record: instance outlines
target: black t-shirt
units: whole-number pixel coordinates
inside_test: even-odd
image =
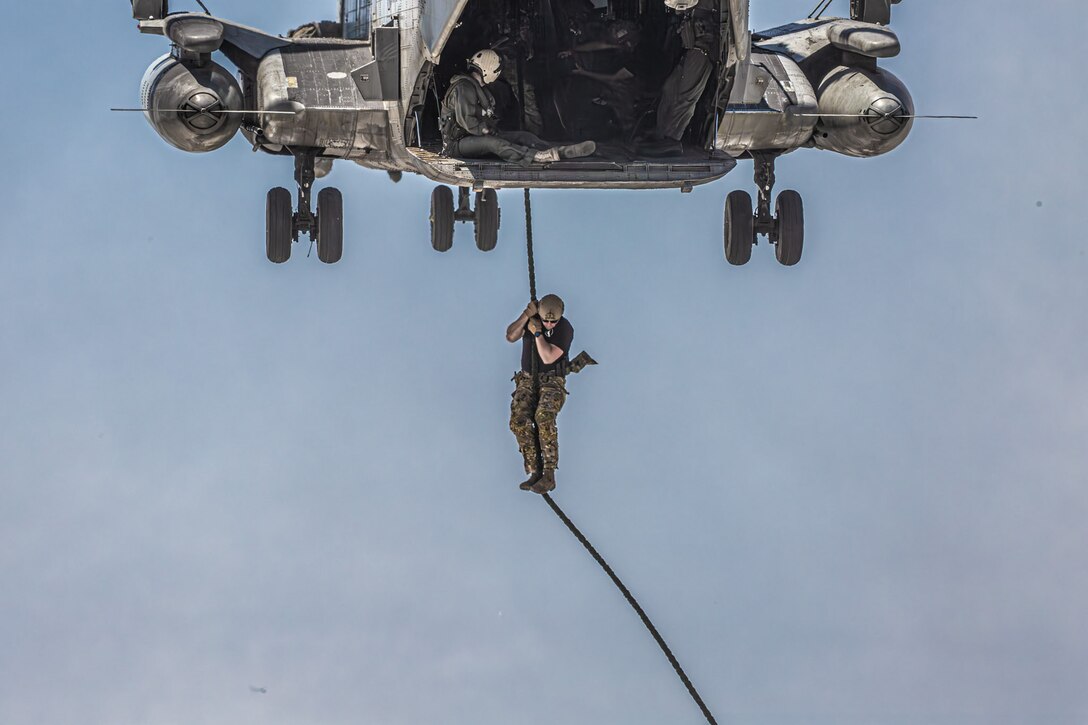
[[[536,348],[535,338],[527,329],[523,337],[522,364],[522,372],[532,372],[532,361],[535,356],[539,373],[553,373],[560,364],[566,364],[569,360],[569,354],[574,336],[574,328],[564,316],[551,331],[546,330],[541,334],[549,343],[563,350],[563,355],[554,363],[546,366],[542,361]]]

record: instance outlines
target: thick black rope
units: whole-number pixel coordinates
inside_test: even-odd
[[[527,246],[528,271],[530,295],[531,300],[536,301],[537,296],[533,247],[532,215],[531,210],[530,192],[529,188],[524,188],[524,198]]]
[[[574,535],[611,579],[638,615],[665,655],[710,725],[717,725],[715,720],[676,658],[645,612],[631,593],[600,554],[560,508],[548,493],[544,493],[543,497],[553,511]],[[536,286],[533,248],[530,192],[527,187],[524,192],[529,285],[531,299],[536,301]],[[535,394],[539,385],[536,354],[532,359],[532,370]]]
[[[712,725],[716,725],[716,721],[666,643],[638,602],[604,559],[548,494],[544,492],[543,497],[551,508],[593,557],[631,605],[668,659],[670,663],[707,720]]]

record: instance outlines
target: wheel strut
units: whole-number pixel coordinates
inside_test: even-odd
[[[775,183],[775,154],[753,154],[755,183],[758,191],[758,195],[753,230],[755,234],[765,234],[772,243],[777,241],[777,224],[771,210],[772,191]]]
[[[463,186],[458,186],[458,200],[457,207],[454,213],[454,220],[463,222],[475,220],[475,211],[471,207],[471,191],[469,187]]]
[[[303,152],[295,155],[295,179],[298,186],[298,209],[294,215],[294,228],[293,237],[296,242],[300,234],[305,233],[314,239],[317,231],[317,220],[311,209],[311,194],[313,183],[315,179],[315,155],[311,152]]]

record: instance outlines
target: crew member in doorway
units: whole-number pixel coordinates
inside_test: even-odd
[[[521,489],[541,493],[549,492],[556,486],[554,473],[559,459],[556,420],[567,395],[564,376],[568,366],[568,356],[574,335],[573,325],[564,317],[564,303],[558,296],[551,294],[542,298],[538,304],[532,300],[519,317],[507,327],[506,337],[509,342],[522,341],[521,371],[514,375],[516,386],[512,396],[510,427],[517,440],[528,478],[519,485]],[[534,391],[532,370],[535,356],[540,388]]]
[[[663,0],[667,6],[681,15],[679,30],[684,51],[679,61],[664,83],[657,111],[656,138],[665,141],[671,151],[682,152],[681,140],[691,121],[697,104],[704,91],[714,66],[713,59],[717,52],[717,14],[715,8],[716,0]]]
[[[443,100],[440,118],[444,155],[459,158],[477,158],[495,155],[504,160],[526,166],[591,155],[597,150],[594,141],[585,141],[571,145],[553,145],[526,131],[499,131],[495,110],[495,98],[486,87],[501,77],[502,67],[500,56],[494,50],[480,50],[468,60],[470,74],[454,76]]]
[[[606,23],[587,24],[578,37],[581,41],[570,49],[559,52],[559,58],[572,64],[570,86],[566,94],[571,110],[569,124],[577,135],[579,128],[586,129],[587,135],[604,140],[617,137],[623,142],[630,141],[637,122],[636,105],[642,94],[642,79],[631,69],[637,67],[636,49],[640,40],[639,28],[629,20],[613,20]],[[603,109],[606,115],[603,121],[599,118],[599,109]]]

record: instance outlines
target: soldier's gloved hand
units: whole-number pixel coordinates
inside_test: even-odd
[[[536,335],[540,334],[542,332],[543,328],[542,324],[537,317],[531,317],[528,321],[527,328],[531,334]]]
[[[524,313],[527,318],[532,318],[536,316],[538,312],[537,302],[535,300],[531,300],[525,309]]]

